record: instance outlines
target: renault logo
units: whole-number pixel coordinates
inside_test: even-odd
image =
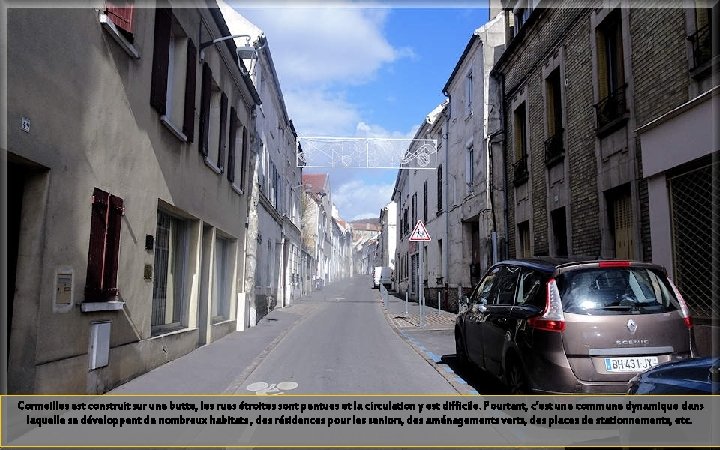
[[[633,334],[635,333],[637,329],[637,325],[635,321],[633,319],[629,319],[627,323],[627,329],[631,332],[629,333]]]

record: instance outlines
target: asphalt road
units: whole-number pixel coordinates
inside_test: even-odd
[[[384,316],[377,290],[371,289],[369,276],[357,276],[328,285],[314,297],[290,308],[303,309],[303,317],[264,358],[239,386],[238,393],[265,389],[267,393],[279,392],[311,394],[319,393],[406,394],[457,394],[447,380],[395,333]]]

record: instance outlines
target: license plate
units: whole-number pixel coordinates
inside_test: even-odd
[[[655,356],[648,356],[644,357],[634,357],[612,358],[604,358],[606,369],[609,372],[641,372],[657,365],[659,359]]]

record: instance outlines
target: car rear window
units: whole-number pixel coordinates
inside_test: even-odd
[[[673,311],[679,309],[677,300],[665,276],[659,271],[646,268],[626,267],[628,268],[605,268],[583,269],[566,272],[557,277],[557,284],[561,298],[564,312],[593,315],[636,314],[648,314]]]

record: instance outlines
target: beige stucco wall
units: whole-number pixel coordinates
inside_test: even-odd
[[[22,116],[31,119],[29,134],[12,125],[8,131],[8,151],[47,168],[44,181],[32,186],[33,193],[22,206],[28,212],[20,239],[22,248],[34,250],[18,265],[17,280],[22,289],[16,294],[10,358],[10,389],[19,392],[97,392],[108,388],[166,361],[166,355],[151,338],[152,281],[144,280],[144,265],[154,265],[154,252],[145,250],[145,235],[155,235],[158,203],[165,202],[196,225],[207,224],[236,239],[243,250],[246,197],[232,190],[224,174],[217,174],[207,167],[198,151],[201,71],[198,63],[195,105],[195,143],[183,143],[163,125],[149,103],[153,45],[154,9],[135,8],[135,45],[141,57],[133,60],[100,25],[96,9],[14,9],[8,9],[8,122],[19,124]],[[56,267],[71,267],[74,274],[73,304],[82,303],[87,265],[92,191],[95,186],[123,198],[125,210],[120,241],[118,286],[126,307],[121,311],[82,313],[76,305],[65,312],[54,312],[52,302]],[[108,320],[112,321],[110,366],[90,373],[87,369],[88,333],[90,321]],[[236,108],[241,122],[249,126],[251,105],[247,91],[243,97],[216,50],[208,49],[207,57],[217,80]],[[191,328],[162,339],[171,359],[194,349],[198,341],[197,331]],[[201,24],[197,9],[175,9],[174,13],[196,46]],[[187,276],[193,296],[190,303],[197,308],[197,272]],[[212,32],[220,34],[206,10],[202,18]],[[195,310],[190,310],[188,322],[194,322]],[[236,160],[237,173],[242,164]]]

